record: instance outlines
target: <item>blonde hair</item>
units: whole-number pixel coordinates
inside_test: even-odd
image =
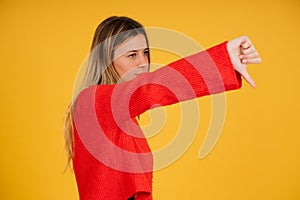
[[[64,124],[63,131],[65,142],[65,147],[67,154],[67,163],[66,168],[69,166],[74,155],[73,118],[73,111],[75,104],[77,96],[79,92],[92,85],[105,84],[117,84],[120,78],[120,77],[113,65],[114,54],[114,50],[120,45],[129,39],[139,34],[143,34],[146,39],[147,45],[148,47],[148,39],[145,31],[142,25],[136,21],[130,18],[126,17],[121,17],[113,16],[106,19],[98,25],[94,35],[92,44],[88,60],[88,64],[83,81],[78,90],[75,94],[72,102],[68,105],[64,119]],[[150,56],[148,53],[148,59],[150,64]]]

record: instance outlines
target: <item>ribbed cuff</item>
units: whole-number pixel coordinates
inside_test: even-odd
[[[228,42],[227,41],[208,49],[207,52],[213,60],[217,67],[220,73],[224,83],[225,91],[241,88],[242,84],[241,74],[237,72],[234,68],[229,55],[227,48],[227,44]]]

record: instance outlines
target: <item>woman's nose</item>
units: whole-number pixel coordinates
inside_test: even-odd
[[[146,55],[142,54],[143,55],[139,55],[139,57],[137,65],[139,67],[146,67],[148,64],[148,57]]]

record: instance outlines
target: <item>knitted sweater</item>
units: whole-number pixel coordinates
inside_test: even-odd
[[[145,73],[128,82],[112,85],[101,85],[91,86],[81,92],[78,96],[74,112],[74,146],[73,166],[80,198],[82,200],[125,200],[138,193],[135,198],[139,200],[152,200],[152,180],[153,158],[146,139],[135,118],[146,111],[158,105],[165,106],[203,96],[241,88],[241,76],[233,68],[226,46],[227,41],[207,50],[178,60],[153,72]]]

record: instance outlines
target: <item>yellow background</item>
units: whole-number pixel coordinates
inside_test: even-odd
[[[242,90],[227,93],[227,116],[221,137],[213,151],[203,160],[198,159],[198,153],[210,121],[210,98],[206,97],[198,101],[201,108],[201,123],[195,140],[184,156],[172,165],[154,173],[154,199],[191,199],[214,200],[264,199],[293,200],[300,199],[300,133],[299,77],[300,71],[299,57],[300,13],[300,2],[296,0],[266,1],[164,1],[160,0],[144,1],[57,1],[18,1],[0,0],[0,41],[1,91],[0,108],[1,112],[0,141],[0,199],[6,200],[19,199],[42,200],[78,199],[75,178],[71,172],[63,173],[65,162],[64,144],[61,129],[64,110],[71,98],[74,80],[78,69],[88,53],[94,31],[99,22],[112,15],[126,15],[139,21],[145,26],[155,26],[173,29],[188,35],[207,48],[225,40],[229,40],[245,34],[251,38],[259,51],[263,60],[262,64],[249,66],[249,71],[258,85],[255,90],[245,83]],[[170,138],[164,137],[155,144],[155,138],[149,142],[154,146],[167,144]],[[169,113],[181,111],[175,106],[166,109]],[[147,114],[141,118],[147,119]]]

